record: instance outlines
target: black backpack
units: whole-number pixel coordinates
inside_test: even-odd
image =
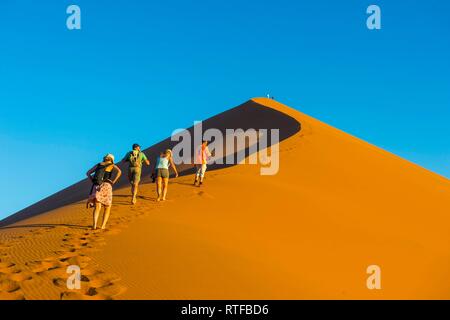
[[[98,186],[99,185],[100,185],[106,180],[110,179],[111,173],[112,172],[107,172],[106,169],[112,165],[111,163],[103,165],[99,163],[96,168],[92,180],[93,184]]]

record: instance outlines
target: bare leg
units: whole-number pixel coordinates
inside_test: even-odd
[[[95,208],[93,214],[93,228],[94,230],[97,229],[97,224],[99,216],[102,206],[102,204],[98,202],[95,203]]]
[[[163,178],[159,177],[157,179],[157,194],[158,196],[157,201],[160,201],[162,196],[162,179]]]
[[[162,200],[165,201],[166,199],[166,195],[167,195],[169,179],[167,178],[163,178],[163,187]]]
[[[198,181],[199,177],[199,169],[197,164],[196,166],[196,171],[194,185],[196,185]]]
[[[203,181],[206,170],[206,165],[202,165],[199,170],[200,181],[200,185],[203,184]]]
[[[135,204],[137,200],[138,186],[138,184],[133,184],[132,187],[132,203]]]
[[[109,207],[105,207],[103,217],[102,229],[103,231],[106,227],[107,222],[109,218],[111,209],[111,206],[107,206]]]

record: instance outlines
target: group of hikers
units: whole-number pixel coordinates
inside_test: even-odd
[[[88,178],[92,181],[92,186],[86,206],[88,208],[94,208],[93,217],[93,229],[96,230],[101,210],[104,208],[103,221],[101,227],[102,230],[106,229],[106,225],[110,215],[113,197],[113,186],[120,178],[122,174],[121,170],[115,163],[115,158],[113,154],[107,154],[102,161],[90,169],[87,173]],[[174,162],[171,149],[168,149],[160,153],[156,160],[154,169],[152,172],[152,181],[156,182],[157,202],[166,201],[170,173],[168,168],[172,167],[176,177],[178,177],[178,172]],[[131,205],[137,204],[138,189],[141,178],[143,164],[150,166],[150,162],[139,144],[133,144],[132,148],[121,161],[128,163],[128,179],[131,186]],[[196,169],[194,186],[201,186],[203,183],[208,161],[211,156],[211,153],[208,148],[208,141],[204,140],[200,146],[196,149],[196,161],[193,162]],[[115,175],[113,179],[113,172]]]

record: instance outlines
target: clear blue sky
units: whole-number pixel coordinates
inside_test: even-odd
[[[74,0],[70,1],[1,0],[0,5],[0,171],[0,219],[83,178],[86,170],[109,151],[121,157],[135,140],[147,147],[170,135],[173,129],[190,126],[194,120],[201,120],[239,104],[255,96],[264,96],[269,92],[284,103],[445,176],[450,178],[450,2],[446,0],[301,1],[297,0],[157,1],[125,0]],[[382,31],[369,31],[366,27],[366,8],[373,3],[382,8]],[[66,28],[66,7],[71,4],[80,5],[82,12],[82,30],[70,31]]]

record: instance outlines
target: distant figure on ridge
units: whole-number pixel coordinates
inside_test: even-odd
[[[196,169],[196,174],[195,178],[194,185],[197,185],[198,182],[200,187],[203,183],[203,181],[207,167],[207,162],[211,156],[211,154],[208,147],[208,142],[207,140],[203,140],[201,145],[197,148],[196,153],[196,159],[195,163]]]
[[[168,189],[169,177],[169,166],[171,166],[175,172],[175,177],[178,177],[178,173],[172,157],[172,152],[169,148],[164,152],[162,152],[156,161],[156,165],[155,170],[156,168],[157,190],[157,194],[158,196],[157,201],[165,201]]]
[[[145,154],[141,152],[141,148],[139,144],[133,144],[132,151],[128,152],[122,160],[129,163],[128,174],[128,178],[131,185],[132,204],[136,204],[137,200],[138,189],[141,177],[143,163],[149,166],[150,163]]]
[[[88,202],[88,208],[92,203],[95,207],[93,214],[93,229],[96,230],[99,216],[102,206],[104,206],[104,210],[102,226],[102,230],[106,229],[106,224],[109,218],[112,204],[113,192],[112,186],[118,181],[122,173],[119,167],[114,164],[114,157],[112,154],[108,154],[102,159],[104,160],[96,165],[87,172],[88,177],[93,183]],[[113,170],[117,172],[117,173],[113,181],[112,179],[112,174]]]

